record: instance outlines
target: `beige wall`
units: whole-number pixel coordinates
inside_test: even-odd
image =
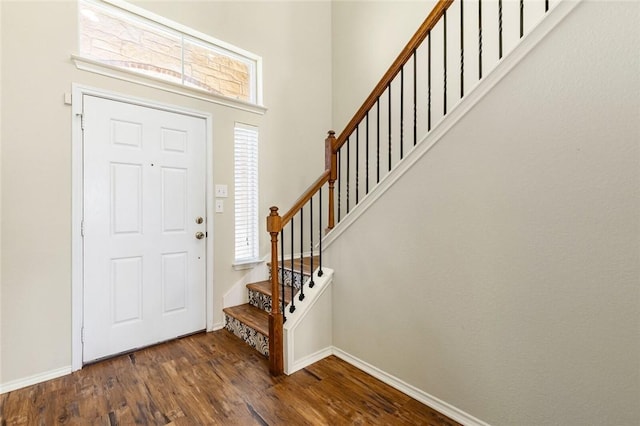
[[[238,121],[260,126],[261,205],[266,217],[269,204],[289,204],[321,171],[324,134],[331,121],[330,35],[325,30],[330,27],[330,3],[317,2],[139,2],[145,8],[262,56],[264,60],[264,103],[270,110],[263,116],[245,112],[108,78],[76,69],[69,56],[77,51],[76,6],[74,1],[46,2],[17,2],[3,0],[0,25],[2,42],[1,93],[1,174],[2,208],[0,338],[0,385],[71,365],[71,108],[63,104],[63,94],[71,91],[71,84],[75,83],[207,112],[213,115],[214,165],[214,183],[233,184],[233,124]],[[215,215],[214,302],[216,323],[222,323],[222,294],[243,275],[233,270],[233,204],[229,197],[224,214]],[[266,239],[261,254],[266,254]],[[280,166],[270,167],[276,160]],[[303,155],[305,162],[296,161]]]
[[[2,52],[2,12],[3,6],[0,0],[0,225],[2,222],[2,171],[2,152],[1,148],[2,144],[2,113],[3,109],[2,104]],[[1,281],[2,271],[1,266],[2,262],[0,260],[0,345],[2,341],[2,290]],[[2,372],[2,351],[0,347],[0,383],[3,383]],[[0,257],[2,252],[1,247],[2,236],[1,225],[0,226]]]
[[[480,419],[494,425],[637,425],[640,421],[640,223],[640,148],[640,107],[638,2],[584,2],[429,152],[326,250],[326,265],[334,269],[333,345]],[[334,92],[334,105],[341,103],[341,92]]]
[[[356,1],[339,1],[332,2],[332,57],[333,95],[332,105],[334,130],[339,133],[352,117],[429,13],[437,1],[432,0]]]

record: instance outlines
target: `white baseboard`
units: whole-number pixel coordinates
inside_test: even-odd
[[[71,365],[67,366],[45,372],[5,383],[0,384],[0,394],[6,393],[29,386],[70,374],[72,371]]]
[[[223,323],[225,322],[217,322],[215,323],[214,323],[211,330],[207,330],[208,332],[211,331],[217,331],[223,329],[225,324]]]
[[[343,351],[339,348],[333,347],[333,354],[339,358],[405,394],[430,407],[455,421],[467,426],[490,426],[487,423],[435,397],[368,363]]]
[[[318,351],[299,360],[295,362],[291,368],[286,374],[289,375],[308,366],[321,360],[333,354],[333,347],[328,347]]]

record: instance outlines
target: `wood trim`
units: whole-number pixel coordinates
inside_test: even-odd
[[[328,218],[328,223],[327,230],[333,229],[335,225],[335,203],[334,192],[335,182],[337,179],[337,152],[335,149],[336,143],[335,132],[331,130],[328,132],[328,136],[325,140],[325,158],[326,168],[330,173],[328,181],[329,183]]]
[[[399,72],[430,32],[435,26],[454,0],[440,0],[404,48],[357,112],[337,139],[337,142],[334,148],[334,152],[337,152],[360,123],[365,117],[367,113],[375,104],[378,98],[383,94],[387,87]]]
[[[278,235],[282,227],[281,217],[279,216],[277,207],[270,207],[270,214],[267,218],[267,230],[270,234],[271,238],[271,293],[272,297],[271,310],[269,314],[269,368],[272,375],[280,375],[284,373],[284,369],[283,354],[284,350],[283,343],[283,315],[280,311],[280,298],[278,276]]]
[[[283,215],[282,214],[281,229],[295,216],[300,209],[302,207],[310,200],[312,196],[316,194],[325,183],[329,180],[330,174],[330,170],[325,170],[321,176],[314,182],[294,204],[292,208]]]

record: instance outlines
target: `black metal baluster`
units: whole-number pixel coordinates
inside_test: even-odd
[[[380,177],[380,100],[378,96],[376,106],[377,104],[377,145],[376,149],[377,153],[377,179],[376,183],[379,183]]]
[[[404,65],[400,72],[400,159],[404,158],[403,157],[403,152],[404,122]]]
[[[313,200],[314,196],[311,196],[310,201],[310,241],[310,262],[311,278],[309,284],[309,288],[313,288],[315,284],[314,281],[314,243],[313,245],[314,240],[313,237],[314,233],[313,226]]]
[[[524,0],[520,0],[520,38],[522,38],[524,34]]]
[[[482,36],[483,38],[482,29],[482,0],[478,0],[478,43],[479,51],[478,55],[479,71],[479,80],[482,79],[483,74],[482,69],[482,53],[483,43]]]
[[[360,123],[356,128],[356,171],[356,176],[355,180],[356,190],[356,199],[355,204],[356,206],[359,202],[359,129]]]
[[[549,8],[549,0],[545,0],[545,12],[548,12]]]
[[[431,63],[431,35],[429,30],[428,35],[428,117],[427,115],[428,121],[428,131],[432,130],[431,129],[431,86],[432,82]]]
[[[304,294],[304,273],[303,275],[304,267],[304,256],[303,251],[304,243],[303,239],[304,231],[303,232],[304,215],[303,206],[300,209],[300,250],[301,272],[301,289],[299,299],[301,301],[303,301],[305,297]]]
[[[413,52],[413,145],[415,146],[417,143],[417,52],[415,49]]]
[[[463,7],[464,1],[460,0],[460,98],[463,98],[464,94],[464,24]]]
[[[322,262],[322,238],[323,234],[322,223],[322,210],[323,212],[322,203],[322,187],[319,191],[319,215],[318,213],[319,219],[318,218],[319,226],[319,247],[318,251],[319,255],[319,266],[318,277],[323,277]]]
[[[368,194],[369,190],[369,111],[367,111],[366,118],[366,194]]]
[[[444,85],[444,107],[443,109],[445,117],[447,113],[447,15],[445,10],[443,14],[444,36],[444,47],[443,51],[444,57],[444,71],[443,75]]]
[[[349,212],[350,206],[350,140],[351,139],[347,138],[346,145],[346,151],[347,155],[346,162],[346,214],[350,213]]]
[[[280,232],[280,247],[281,245],[280,254],[280,280],[281,290],[280,294],[281,304],[281,311],[283,315],[283,322],[287,321],[286,320],[285,309],[286,305],[285,300],[285,274],[284,253],[284,227]]]
[[[391,171],[392,151],[392,134],[391,101],[392,103],[391,96],[391,83],[389,83],[388,88],[388,171]]]
[[[503,55],[503,39],[502,35],[503,25],[502,19],[503,21],[502,14],[502,0],[498,0],[498,21],[499,43],[499,59],[501,59]]]
[[[295,288],[294,265],[294,233],[295,229],[294,224],[294,217],[292,217],[290,226],[291,230],[291,249],[290,254],[291,288],[290,292],[291,294],[291,302],[290,311],[292,314],[295,310],[295,299],[294,294]]]

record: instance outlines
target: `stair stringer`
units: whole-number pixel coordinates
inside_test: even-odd
[[[288,312],[290,305],[285,306],[286,319],[283,329],[284,351],[284,370],[286,374],[291,374],[332,354],[333,347],[332,330],[332,294],[333,270],[323,267],[323,274],[320,278],[316,270],[313,277],[315,285],[312,289],[305,282],[304,301],[295,303],[296,309],[293,313]]]
[[[552,9],[544,17],[510,52],[499,61],[492,71],[476,84],[467,95],[454,105],[451,111],[436,124],[428,134],[421,138],[413,149],[407,153],[405,157],[396,164],[391,171],[382,178],[378,184],[353,207],[351,211],[342,218],[323,240],[323,248],[326,249],[388,190],[443,138],[456,124],[502,80],[548,35],[584,0],[568,0],[560,2]]]

